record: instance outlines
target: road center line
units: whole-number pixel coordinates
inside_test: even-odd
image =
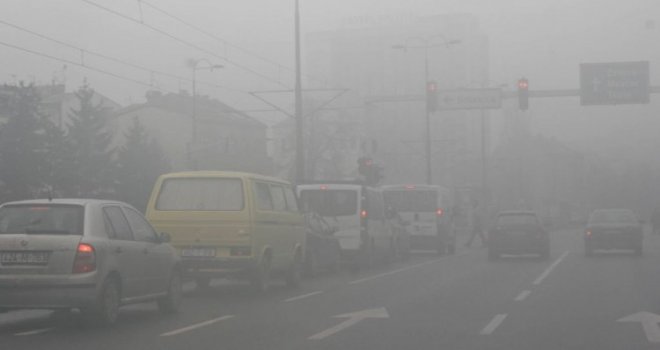
[[[30,331],[22,332],[14,334],[16,336],[27,336],[40,334],[48,332],[54,330],[54,328],[44,328],[42,329],[38,329]]]
[[[498,314],[484,327],[480,333],[482,335],[489,335],[493,333],[500,324],[504,321],[507,316],[507,314]]]
[[[165,333],[161,334],[160,336],[164,337],[176,335],[196,329],[214,324],[215,323],[230,319],[236,316],[232,315],[227,315],[221,317],[192,325]]]
[[[539,285],[553,270],[568,254],[570,252],[566,251],[543,272],[533,283],[535,285]]]
[[[284,300],[284,302],[290,302],[302,299],[316,295],[323,293],[323,291],[314,291],[316,292],[312,292],[294,297]]]
[[[518,301],[522,301],[528,297],[531,293],[531,291],[529,290],[524,290],[513,300]]]
[[[425,265],[434,263],[451,256],[448,255],[437,259],[427,261],[417,264],[389,271],[383,273],[360,279],[349,282],[350,285],[360,283],[371,280],[390,275],[400,272],[419,267]],[[455,257],[462,256],[467,254],[467,251],[459,254],[453,255]]]

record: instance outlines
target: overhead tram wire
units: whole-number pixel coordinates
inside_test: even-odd
[[[132,22],[146,27],[158,33],[182,44],[215,57],[254,75],[258,76],[261,78],[270,82],[286,88],[291,88],[280,81],[258,72],[248,67],[217,54],[214,52],[203,48],[186,40],[179,38],[163,30],[131,17],[89,0],[80,0],[83,2],[119,17]]]
[[[121,59],[97,52],[84,49],[80,47],[48,36],[0,19],[0,23],[13,28],[30,34],[35,36],[72,49],[108,60],[117,63],[150,73],[154,73],[171,78],[183,81],[192,82],[191,78],[180,76],[173,74],[153,69],[126,61]],[[247,94],[247,92],[225,86],[207,82],[199,81],[197,83],[217,88],[224,89]]]
[[[124,76],[99,68],[82,63],[54,56],[41,52],[29,49],[12,44],[0,41],[0,45],[14,49],[60,62],[84,68],[91,71],[99,73],[119,79],[123,80],[139,85],[145,86],[165,92],[174,93],[174,92],[169,90],[153,86],[152,84],[142,81]]]
[[[259,59],[265,62],[273,65],[280,69],[283,69],[294,74],[295,70],[280,63],[232,43],[225,39],[221,38],[214,34],[201,28],[198,26],[187,21],[144,0],[137,0],[139,4],[143,4],[164,15],[179,22],[184,25],[189,27],[217,41],[222,44],[236,49],[244,53]],[[327,81],[324,79],[307,75],[303,75],[312,80],[315,80],[324,85],[327,85]]]

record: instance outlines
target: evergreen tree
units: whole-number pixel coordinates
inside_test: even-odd
[[[94,90],[85,85],[78,90],[76,94],[79,102],[79,108],[72,108],[70,116],[71,123],[68,127],[67,137],[71,145],[73,153],[73,166],[75,177],[76,191],[75,195],[81,197],[92,197],[107,196],[112,190],[115,184],[114,177],[115,165],[113,157],[115,152],[111,145],[113,137],[112,132],[108,129],[107,120],[109,116],[109,110],[93,102]]]
[[[117,194],[119,199],[129,203],[141,210],[145,209],[154,183],[158,176],[170,170],[170,166],[159,144],[154,140],[149,138],[147,131],[137,118],[135,118],[131,127],[125,134],[126,141],[124,145],[119,149],[117,159],[118,170],[117,173]]]
[[[8,120],[0,129],[0,179],[3,183],[2,194],[2,201],[32,198],[38,194],[44,187],[47,164],[45,162],[47,149],[44,140],[45,127],[48,121],[39,112],[40,97],[33,85],[21,85],[9,89],[14,93],[8,97],[7,110]]]

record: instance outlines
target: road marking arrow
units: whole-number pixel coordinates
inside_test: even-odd
[[[307,339],[314,340],[320,340],[339,332],[356,324],[365,319],[372,318],[389,318],[389,314],[385,308],[377,308],[375,309],[371,309],[350,313],[334,316],[336,318],[348,318],[347,320],[342,322],[337,325],[316,334]]]
[[[646,335],[647,339],[650,343],[660,343],[660,326],[657,324],[660,323],[660,315],[648,312],[640,312],[624,317],[618,320],[618,322],[640,322]]]

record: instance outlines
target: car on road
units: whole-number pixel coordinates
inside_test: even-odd
[[[341,261],[341,249],[338,238],[333,235],[336,232],[337,228],[330,225],[325,219],[315,212],[310,212],[305,214],[307,232],[305,252],[305,274],[309,277],[314,277],[321,271],[330,271],[334,272],[339,270]]]
[[[386,206],[394,210],[405,224],[410,242],[410,249],[417,250],[425,250],[430,249],[434,250],[439,254],[453,254],[455,250],[456,240],[454,216],[453,210],[454,204],[452,191],[442,186],[422,185],[390,185],[382,187]]]
[[[57,310],[78,308],[85,318],[98,323],[111,324],[116,321],[120,306],[139,302],[156,301],[163,312],[177,311],[183,295],[180,265],[174,250],[168,243],[168,236],[158,234],[138,210],[123,202],[88,199],[46,199],[11,202],[0,205],[0,309],[52,309]]]
[[[498,260],[502,254],[538,254],[541,259],[548,259],[550,255],[550,245],[549,234],[544,228],[535,212],[531,211],[505,211],[498,214],[493,228],[489,230],[487,239],[489,260]]]
[[[295,193],[290,183],[282,179],[243,172],[201,171],[192,171],[160,175],[154,186],[146,211],[146,217],[159,231],[169,233],[172,238],[172,244],[180,255],[183,268],[187,277],[195,280],[198,287],[207,288],[213,278],[232,278],[250,281],[253,291],[262,292],[267,291],[272,276],[283,278],[289,286],[295,287],[300,284],[304,261],[305,245],[305,224],[303,215],[298,209]]]
[[[336,229],[333,236],[339,239],[343,260],[355,268],[374,266],[378,262],[385,262],[395,260],[397,253],[397,242],[392,228],[388,222],[382,192],[378,188],[364,185],[358,182],[327,182],[311,184],[301,184],[296,187],[300,200],[301,206],[304,212],[315,212]]]
[[[598,249],[632,249],[636,255],[642,255],[643,239],[643,225],[635,214],[631,210],[625,209],[601,209],[593,211],[589,218],[585,231],[584,238],[585,255],[590,256]]]

